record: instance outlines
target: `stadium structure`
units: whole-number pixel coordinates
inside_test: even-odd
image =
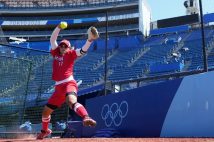
[[[54,89],[54,83],[51,79],[52,67],[52,58],[49,53],[50,46],[49,39],[54,28],[62,21],[68,22],[68,28],[60,32],[59,41],[67,38],[76,49],[82,47],[86,39],[86,31],[91,26],[97,27],[101,37],[92,44],[87,55],[77,60],[74,70],[75,79],[82,82],[78,91],[79,101],[85,105],[92,117],[97,120],[98,126],[94,128],[83,128],[79,118],[65,105],[52,114],[51,126],[56,135],[64,133],[58,127],[59,122],[64,120],[76,130],[71,132],[73,137],[89,137],[98,136],[110,132],[120,137],[214,137],[212,120],[214,119],[212,87],[214,73],[212,72],[214,64],[214,32],[213,27],[214,13],[206,14],[200,13],[198,3],[193,0],[185,0],[186,15],[155,21],[151,21],[152,12],[147,1],[143,0],[21,0],[17,1],[11,0],[0,0],[1,15],[0,20],[0,41],[0,76],[0,106],[1,110],[0,119],[0,137],[5,137],[19,130],[19,126],[29,120],[32,127],[31,133],[37,133],[41,128],[41,111]]]

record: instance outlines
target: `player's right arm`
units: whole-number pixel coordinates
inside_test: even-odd
[[[58,47],[57,38],[61,29],[60,27],[60,23],[54,30],[52,33],[51,37],[50,38],[51,50],[54,50]]]
[[[60,30],[67,28],[67,22],[60,22],[60,23],[54,30],[51,36],[50,41],[51,45],[51,49],[54,50],[58,47],[57,40],[57,38],[59,34]]]

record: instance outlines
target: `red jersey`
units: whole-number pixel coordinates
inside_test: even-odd
[[[52,70],[53,68],[52,79],[55,81],[60,81],[65,79],[71,76],[72,74],[73,76],[73,71],[74,61],[77,59],[77,55],[75,50],[68,49],[68,50],[64,55],[60,55],[60,53],[59,48],[57,48],[54,50],[51,49],[51,53],[53,57],[53,65]]]

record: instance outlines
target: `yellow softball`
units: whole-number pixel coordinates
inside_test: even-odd
[[[67,22],[60,22],[60,28],[63,29],[67,28]]]

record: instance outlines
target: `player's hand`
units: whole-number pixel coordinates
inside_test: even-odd
[[[88,36],[88,41],[92,42],[93,41],[97,39],[98,37],[99,39],[99,34],[96,28],[92,26],[92,27],[89,28],[87,32]]]
[[[64,22],[60,22],[60,25],[59,23],[58,28],[62,29],[66,29],[67,27],[67,22],[63,21]]]

